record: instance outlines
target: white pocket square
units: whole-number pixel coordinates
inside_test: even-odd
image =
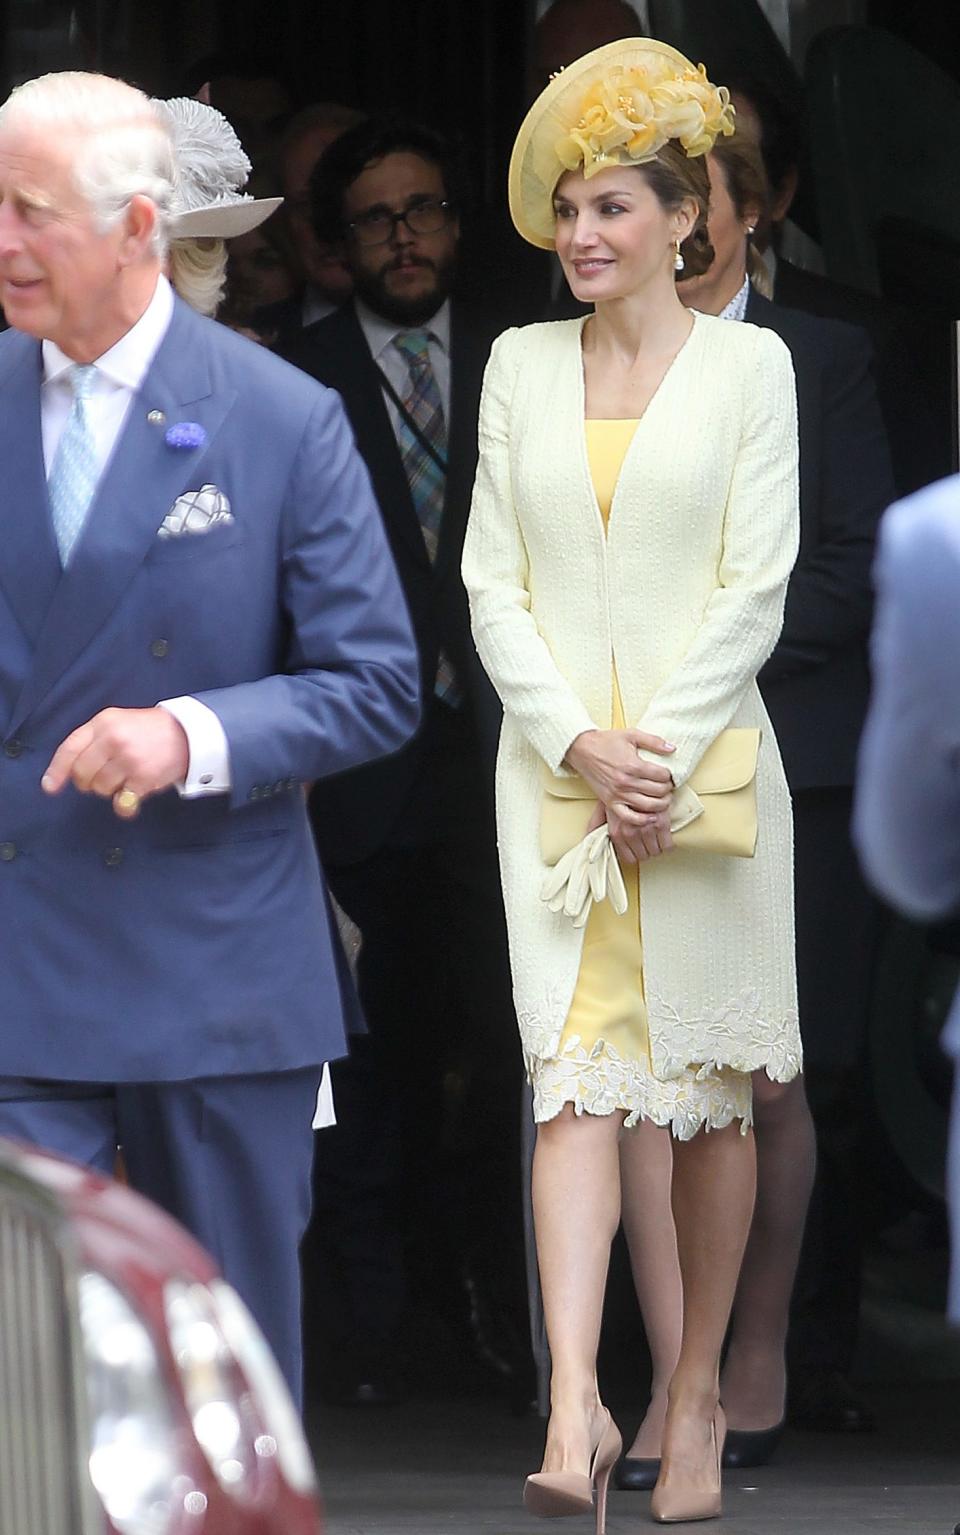
[[[178,497],[158,530],[158,537],[166,538],[207,533],[217,525],[232,524],[234,520],[227,496],[212,484],[205,484],[199,490],[188,492]]]

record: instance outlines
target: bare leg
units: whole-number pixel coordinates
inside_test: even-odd
[[[755,1129],[757,1149],[757,1193],[755,1210],[735,1298],[732,1328],[722,1376],[722,1398],[730,1427],[760,1429],[773,1426],[783,1418],[786,1383],[784,1356],[791,1298],[816,1164],[815,1135],[802,1078],[783,1084],[771,1083],[764,1072],[754,1074]]]
[[[618,1226],[620,1209],[618,1143],[624,1115],[619,1112],[608,1116],[575,1115],[569,1104],[554,1119],[539,1125],[533,1165],[533,1209],[546,1328],[552,1358],[551,1409],[542,1470],[586,1472],[602,1427],[596,1373],[596,1362],[611,1242]]]
[[[652,1372],[650,1404],[627,1455],[644,1459],[659,1459],[667,1402],[667,1389],[679,1358],[682,1331],[683,1299],[671,1194],[673,1160],[671,1131],[642,1120],[635,1128],[624,1132],[620,1142],[620,1163],[623,1198],[622,1221],[630,1256],[631,1268],[651,1358]]]
[[[742,1136],[738,1121],[722,1130],[700,1131],[691,1140],[674,1142],[673,1206],[684,1301],[683,1331],[679,1361],[670,1385],[659,1486],[663,1490],[679,1485],[690,1490],[709,1490],[716,1486],[716,1466],[713,1458],[711,1426],[719,1395],[719,1361],[751,1220],[756,1184],[755,1148],[752,1132]]]

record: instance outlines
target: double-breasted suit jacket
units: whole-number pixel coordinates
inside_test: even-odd
[[[16,331],[0,337],[0,456],[6,481],[0,529],[0,924],[2,932],[0,1075],[84,1080],[151,1081],[292,1070],[343,1052],[340,988],[302,785],[398,747],[416,726],[416,653],[367,475],[336,397],[261,349],[177,303],[169,328],[133,404],[67,571],[62,573],[49,518],[41,437],[41,348]],[[145,801],[136,821],[118,821],[108,801],[67,787],[56,799],[43,794],[39,779],[55,748],[69,732],[107,706],[136,707],[192,693],[216,712],[227,735],[232,782],[230,794],[186,800],[173,789]],[[157,537],[176,497],[209,484],[225,494],[233,517],[203,534]],[[182,451],[166,442],[166,427],[184,422],[199,426],[200,446]]]
[[[374,489],[411,616],[419,652],[423,697],[431,699],[441,646],[454,665],[491,778],[500,720],[500,706],[476,655],[459,565],[477,458],[476,423],[483,371],[495,333],[488,319],[454,300],[451,306],[451,393],[445,502],[436,559],[431,565],[383,394],[382,381],[352,304],[307,329],[287,353],[289,360],[341,394]],[[403,813],[412,787],[423,764],[422,734],[392,757],[324,785],[313,798],[312,811],[321,855],[331,865],[356,862],[376,852],[390,837]],[[404,836],[412,834],[405,817]]]
[[[728,725],[760,726],[762,735],[758,772],[760,836],[753,861],[679,852],[644,863],[640,883],[645,985],[654,1071],[667,1078],[691,1063],[711,1062],[788,1079],[799,1066],[793,945],[790,803],[778,750],[754,677],[776,642],[798,539],[796,422],[792,367],[780,339],[754,328],[696,315],[692,331],[637,427],[620,474],[605,538],[585,452],[581,319],[507,331],[494,348],[486,375],[480,425],[480,460],[463,564],[479,653],[505,704],[497,773],[498,833],[517,1010],[527,1057],[550,1057],[555,1051],[575,987],[584,935],[539,897],[545,871],[538,844],[542,763],[560,772],[569,746],[579,732],[611,723],[611,676],[615,665],[628,720],[675,743],[669,767],[682,787],[711,741]]]

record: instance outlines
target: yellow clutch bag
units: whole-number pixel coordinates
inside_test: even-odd
[[[686,786],[675,792],[671,828],[676,848],[744,858],[754,857],[757,834],[756,772],[761,732],[756,728],[731,728],[721,733],[708,749],[687,781],[703,808],[684,804]],[[598,800],[580,775],[559,776],[542,766],[543,793],[540,834],[542,859],[552,867],[583,839]]]

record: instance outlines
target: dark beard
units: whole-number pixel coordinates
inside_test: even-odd
[[[434,316],[450,294],[455,276],[455,257],[440,263],[422,263],[426,267],[432,268],[435,280],[431,288],[418,296],[407,299],[388,290],[385,281],[389,266],[376,275],[359,272],[354,273],[355,292],[375,313],[396,324],[406,326],[420,326]]]

